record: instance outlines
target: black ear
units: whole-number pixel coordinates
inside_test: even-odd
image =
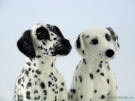
[[[107,27],[107,29],[111,34],[112,38],[114,41],[118,40],[118,36],[116,35],[114,31],[111,27]]]
[[[34,58],[36,55],[32,42],[31,33],[30,35],[31,31],[32,30],[28,30],[26,31],[25,31],[22,37],[18,40],[17,45],[20,51],[25,55],[30,58]]]
[[[120,46],[118,42],[118,37],[115,33],[111,27],[107,27],[107,29],[110,33],[114,42],[115,49],[117,50],[121,47]]]
[[[85,51],[84,40],[84,33],[81,33],[78,37],[76,41],[76,48],[79,54],[84,57],[85,56],[85,52],[84,49]]]

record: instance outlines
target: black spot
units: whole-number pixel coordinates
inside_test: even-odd
[[[53,67],[53,63],[52,61],[51,67]]]
[[[105,36],[105,37],[107,41],[111,41],[111,36],[110,35],[106,33]]]
[[[120,47],[119,43],[117,41],[117,46]]]
[[[47,91],[46,90],[43,91],[45,96],[46,94],[47,96]]]
[[[49,88],[52,84],[51,81],[48,81],[48,86]]]
[[[107,67],[109,71],[110,69],[109,64]]]
[[[83,97],[83,95],[80,95],[81,100]]]
[[[32,65],[36,66],[36,63],[35,63]]]
[[[45,86],[44,82],[41,82],[40,85],[43,90],[45,87]]]
[[[17,93],[18,100],[16,101],[23,101],[23,96],[18,94]]]
[[[98,43],[98,39],[95,38],[91,40],[91,42],[93,45],[97,45]]]
[[[94,90],[94,93],[97,93],[97,90]]]
[[[34,100],[39,100],[40,98],[40,96],[36,97],[35,96]]]
[[[118,89],[118,86],[116,84],[116,89]]]
[[[107,83],[109,84],[109,79],[107,79]]]
[[[45,64],[43,63],[45,62],[41,61],[42,64]]]
[[[39,49],[43,49],[42,45],[40,46],[36,47]]]
[[[28,90],[26,93],[26,98],[29,99],[30,99],[30,92]]]
[[[27,62],[27,65],[30,66],[32,64],[29,62]]]
[[[57,79],[54,75],[54,80],[56,83]]]
[[[99,67],[102,68],[102,63],[101,64],[100,62]]]
[[[55,86],[56,90],[58,87],[56,84]]]
[[[55,91],[55,94],[58,94],[58,91]]]
[[[21,85],[24,89],[24,85],[22,84]]]
[[[77,65],[76,70],[77,70],[79,65]]]
[[[18,82],[18,84],[21,84],[21,79],[19,77]]]
[[[61,88],[58,90],[62,91],[65,89]]]
[[[28,71],[31,71],[31,68],[29,68]]]
[[[57,97],[55,95],[55,101],[57,101]]]
[[[100,71],[98,68],[96,72],[99,73]]]
[[[76,90],[75,89],[71,89],[70,92],[72,92],[74,95],[76,92]]]
[[[41,40],[45,39],[43,40],[50,40],[49,32],[48,31],[45,27],[41,26],[42,27],[37,28],[36,33],[37,39]]]
[[[76,75],[75,80],[77,83],[77,77]]]
[[[36,71],[37,74],[41,74],[41,71],[37,70]]]
[[[89,75],[92,80],[94,78],[93,74],[90,73]]]
[[[80,48],[81,47],[80,40],[80,36],[79,34],[77,41],[76,42],[77,48]]]
[[[104,99],[106,97],[103,95],[102,94],[101,99]]]
[[[61,85],[64,86],[64,82],[62,82]]]
[[[101,76],[104,76],[104,73],[100,73]]]
[[[34,75],[35,78],[37,78],[37,75]]]
[[[82,51],[83,55],[85,53],[83,49]]]
[[[82,82],[82,76],[80,74],[79,77],[80,82]]]
[[[83,63],[86,64],[86,59],[83,59]]]
[[[34,73],[34,70],[31,71]]]
[[[46,100],[46,97],[44,97],[44,100]]]
[[[73,95],[71,93],[70,98],[73,99]]]
[[[27,70],[26,71],[25,69],[25,73],[28,77],[29,73]]]
[[[38,93],[38,90],[34,90],[34,94]]]
[[[32,85],[32,83],[30,82],[27,83],[27,88],[31,87]]]
[[[52,72],[49,74],[53,75],[53,72]]]
[[[52,91],[54,92],[55,90],[53,87]]]

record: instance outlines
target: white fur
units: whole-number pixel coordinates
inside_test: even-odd
[[[77,48],[77,41],[76,44],[76,48],[79,53],[82,57],[83,58],[78,65],[74,74],[73,80],[71,86],[69,93],[69,100],[72,101],[118,101],[118,96],[116,88],[116,82],[112,71],[109,67],[109,61],[115,57],[107,58],[109,57],[105,56],[105,52],[107,49],[111,49],[115,51],[116,54],[116,47],[118,48],[115,43],[113,39],[110,40],[112,41],[107,41],[105,37],[105,33],[109,34],[111,37],[111,34],[107,29],[103,28],[94,28],[92,29],[87,30],[80,34],[78,38],[80,38],[80,48]],[[91,44],[91,40],[93,39],[96,38],[98,39],[98,43],[97,45],[93,45]],[[102,67],[98,66],[101,65],[102,65]],[[96,71],[100,70],[99,71],[99,72]],[[109,81],[106,80],[108,79]],[[102,60],[102,64],[101,62]],[[108,82],[110,83],[107,83]]]
[[[47,29],[46,25],[40,24],[35,26],[30,29],[32,32],[31,34],[34,47],[37,56],[39,55],[42,57],[38,58],[34,57],[36,58],[31,59],[27,57],[26,58],[26,63],[24,64],[22,72],[21,72],[16,81],[15,92],[14,100],[17,101],[67,101],[67,89],[65,83],[65,82],[62,76],[56,68],[55,64],[56,58],[56,56],[51,56],[51,53],[47,49],[48,54],[47,55],[44,50],[41,50],[36,47],[42,45],[42,47],[48,49],[54,45],[58,41],[53,40],[54,36],[55,37],[59,38],[53,32],[49,31],[51,40],[46,42],[47,44],[44,46],[41,41],[37,40],[35,33],[36,29],[41,26],[43,26]],[[30,93],[30,98],[27,98],[27,94],[25,94],[29,91]],[[31,81],[31,86],[29,87],[27,87],[29,81],[30,83]],[[36,70],[40,71],[40,74],[37,74]],[[45,83],[44,84],[41,88],[41,82]],[[51,84],[49,88],[48,82],[51,82]],[[29,74],[27,76],[26,73],[28,70],[29,72]],[[34,94],[35,90],[36,90],[39,92]],[[46,95],[45,96],[44,91],[46,91]],[[29,71],[29,68],[30,69],[32,70]],[[20,84],[17,82],[21,82]],[[53,36],[50,35],[53,34]],[[33,70],[34,72],[34,73],[32,72]],[[34,76],[37,75],[37,77]],[[21,80],[21,81],[18,80],[22,79]],[[46,54],[42,54],[44,53]],[[24,81],[23,79],[24,77]],[[44,86],[45,84],[45,88]],[[53,91],[54,90],[56,91]],[[19,97],[21,98],[18,98]]]

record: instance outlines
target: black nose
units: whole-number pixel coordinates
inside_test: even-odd
[[[62,39],[62,44],[66,47],[68,51],[70,51],[72,47],[71,46],[69,40],[65,39],[63,41]]]
[[[114,55],[114,51],[112,49],[108,49],[106,52],[106,56],[108,57],[112,57]]]

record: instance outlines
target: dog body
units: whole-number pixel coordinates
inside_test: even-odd
[[[70,52],[71,48],[71,46],[68,40],[64,38],[62,34],[57,26],[49,25],[50,24],[45,25],[41,24],[39,24],[24,32],[23,36],[18,40],[17,45],[19,49],[23,54],[27,56],[26,59],[26,65],[25,63],[22,71],[18,77],[16,81],[15,91],[14,98],[15,101],[67,101],[67,91],[65,83],[63,78],[56,68],[55,63],[56,57],[60,56],[64,56],[68,54]]]
[[[109,66],[109,61],[114,58],[115,51],[119,48],[118,39],[118,38],[112,29],[110,28],[104,29],[106,28],[95,28],[86,31],[80,34],[76,42],[76,46],[77,50],[79,53],[83,58],[78,65],[74,74],[73,80],[71,86],[69,93],[69,97],[70,101],[118,101],[117,87],[116,85],[115,78]]]

